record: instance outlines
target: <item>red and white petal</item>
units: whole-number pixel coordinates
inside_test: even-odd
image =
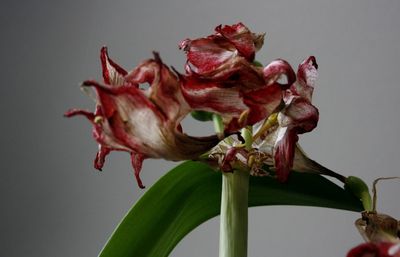
[[[220,83],[201,80],[191,77],[186,77],[182,84],[182,91],[183,95],[188,103],[192,109],[201,110],[218,113],[224,116],[239,116],[244,111],[249,108],[244,104],[240,91],[236,88],[224,88]]]
[[[222,160],[222,162],[220,166],[220,170],[224,172],[233,172],[233,168],[231,164],[231,162],[236,160],[236,155],[238,152],[238,148],[234,147],[229,147],[231,148],[228,148]]]
[[[124,83],[124,78],[126,74],[127,76],[127,71],[126,71],[112,60],[108,57],[107,47],[103,46],[101,49],[100,57],[102,66],[102,71],[104,82],[105,83],[110,85],[119,86],[123,85]]]
[[[96,155],[94,162],[94,166],[96,169],[101,171],[103,166],[104,166],[106,156],[111,152],[111,149],[108,147],[100,144],[99,147],[99,149]]]
[[[275,166],[278,178],[281,181],[286,181],[293,166],[296,144],[298,140],[298,134],[300,134],[312,131],[317,125],[319,117],[319,113],[317,108],[311,104],[312,86],[308,86],[301,76],[308,74],[307,76],[312,76],[309,74],[316,74],[316,65],[315,58],[310,57],[300,65],[299,71],[300,77],[286,92],[284,98],[285,106],[278,115],[278,125],[279,123],[278,134],[275,142],[274,151]],[[314,80],[306,80],[314,86]]]
[[[267,85],[276,84],[281,85],[282,89],[286,89],[290,87],[296,80],[296,75],[289,63],[281,59],[277,59],[266,66],[263,71],[264,76]],[[278,81],[285,75],[286,83],[282,83]]]
[[[194,39],[196,40],[184,39],[178,46],[187,53],[187,62],[186,69],[189,75],[190,74],[194,73],[198,75],[211,77],[214,74],[219,73],[226,69],[232,70],[228,67],[234,58],[242,58],[251,63],[254,59],[255,53],[262,45],[263,41],[263,35],[257,35],[250,32],[248,28],[241,23],[230,26],[218,26],[215,30],[217,33],[204,38]]]
[[[134,171],[135,177],[137,181],[139,187],[143,189],[144,188],[145,188],[140,177],[140,173],[142,168],[142,164],[144,160],[147,157],[144,155],[139,153],[131,152],[131,161]]]
[[[150,85],[148,89],[143,90],[143,92],[164,114],[169,119],[178,119],[178,117],[182,117],[190,111],[188,106],[182,95],[181,90],[180,82],[177,77],[167,66],[163,64],[161,59],[158,54],[154,52],[155,58],[145,61],[132,71],[126,76],[126,81],[132,84],[140,84],[147,83]]]
[[[224,26],[220,25],[215,28],[215,31],[221,35],[231,43],[233,44],[240,54],[242,56],[246,58],[250,63],[254,60],[256,48],[255,47],[254,39],[253,35],[247,27],[241,23],[240,23],[229,26],[228,24]]]
[[[63,115],[66,117],[72,117],[76,116],[81,115],[87,118],[90,122],[94,122],[95,114],[89,111],[80,109],[70,109]]]
[[[203,137],[195,137],[182,133],[175,132],[174,134],[168,134],[171,138],[166,139],[163,143],[166,145],[166,152],[164,152],[164,156],[162,158],[175,161],[184,160],[193,160],[198,158],[202,154],[206,152],[216,145],[221,140],[215,135]]]
[[[159,131],[160,126],[167,120],[159,111],[156,106],[148,100],[146,96],[137,88],[128,86],[114,87],[99,84],[93,81],[86,81],[83,85],[95,87],[98,95],[99,104],[106,120],[104,123],[108,125],[114,141],[118,142],[122,145],[131,150],[137,151],[145,154],[152,153],[152,147],[158,144],[156,142],[162,140]],[[153,139],[153,145],[149,145]]]
[[[224,63],[235,57],[237,54],[235,51],[234,46],[224,39],[215,37],[210,37],[208,38],[203,38],[192,40],[187,39],[180,43],[181,48],[186,51],[187,55],[188,63],[191,71],[198,74],[205,74],[212,71],[216,69]]]
[[[298,140],[298,136],[295,130],[289,127],[281,127],[277,132],[277,136],[274,148],[274,159],[276,171],[277,179],[281,182],[286,182],[289,176],[291,170],[293,166],[293,162],[294,158],[296,144]]]
[[[318,70],[318,65],[314,56],[310,56],[302,62],[299,66],[297,75],[298,79],[299,80],[304,81],[305,84],[311,87],[314,87],[318,75],[317,68]]]
[[[292,93],[306,99],[310,102],[312,101],[312,96],[318,74],[317,70],[318,66],[316,60],[314,56],[310,56],[310,57],[303,61],[299,66],[297,74],[297,81],[291,88]]]
[[[293,166],[293,163],[296,145],[298,138],[298,134],[306,133],[312,130],[317,126],[318,120],[318,109],[312,105],[305,99],[293,96],[289,101],[287,106],[278,114],[278,119],[279,127],[274,149],[274,157],[277,176],[279,181],[284,182],[286,181]]]
[[[278,118],[279,125],[282,127],[289,127],[296,128],[296,132],[299,134],[309,132],[313,130],[317,126],[319,118],[319,114],[318,109],[305,99],[300,97],[292,96],[288,102],[286,107],[279,113]]]
[[[243,94],[244,99],[244,103],[249,107],[249,113],[247,119],[247,124],[252,125],[266,118],[271,114],[277,110],[280,105],[282,101],[282,92],[281,87],[277,84],[271,84],[273,85],[266,86],[260,89],[251,91]]]
[[[84,110],[72,109],[65,113],[65,117],[71,117],[81,115],[87,118],[93,125],[93,136],[99,144],[99,149],[96,155],[94,162],[94,167],[101,171],[105,161],[105,157],[113,150],[125,151],[129,151],[129,149],[120,144],[113,136],[111,131],[107,122],[101,114],[101,109],[100,111],[99,105],[96,109],[95,114]]]
[[[95,87],[99,97],[99,101],[108,123],[114,139],[132,152],[139,153],[151,158],[161,158],[169,160],[177,160],[194,159],[218,143],[218,138],[215,136],[203,138],[191,137],[181,133],[177,130],[178,120],[169,120],[157,106],[143,94],[143,91],[135,87],[127,86],[122,86],[117,88],[101,85],[90,81],[85,84]]]

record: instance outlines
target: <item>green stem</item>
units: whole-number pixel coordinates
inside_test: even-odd
[[[221,210],[220,215],[220,236],[219,257],[247,257],[248,225],[248,201],[249,179],[249,171],[245,169],[238,169],[231,173],[223,173],[222,180]],[[251,131],[246,128],[242,130],[242,135],[245,139],[245,144],[247,149],[251,149]]]
[[[220,227],[220,236],[219,257],[247,257],[247,251],[248,221],[248,199],[249,177],[249,171],[236,170],[232,173],[224,173],[222,177],[222,193],[221,204]]]
[[[224,127],[223,122],[221,116],[217,114],[213,114],[212,117],[212,118],[214,125],[215,132],[216,132],[218,137],[221,139],[225,138],[224,137]]]

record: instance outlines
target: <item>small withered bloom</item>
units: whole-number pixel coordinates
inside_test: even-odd
[[[278,118],[279,127],[277,133],[277,137],[274,148],[274,156],[278,179],[282,181],[286,180],[293,165],[296,144],[298,140],[298,134],[300,134],[312,131],[317,125],[319,117],[318,109],[311,103],[312,99],[312,95],[317,75],[317,69],[318,67],[315,58],[312,56],[305,60],[299,67],[297,74],[297,80],[286,92],[284,97],[285,107],[279,114],[277,120]]]
[[[255,57],[255,53],[262,47],[264,40],[264,34],[257,34],[253,33],[245,26],[241,23],[229,26],[228,24],[224,26],[220,25],[215,28],[215,34],[203,38],[193,39],[195,40],[187,39],[183,40],[180,44],[179,47],[187,53],[187,58],[186,71],[191,74],[193,73],[200,77],[211,78],[228,78],[231,74],[240,69],[240,61],[243,60],[252,63]],[[237,69],[232,69],[233,67]]]
[[[262,149],[272,149],[274,158],[274,164],[278,180],[282,182],[286,181],[294,165],[295,153],[298,161],[295,166],[300,172],[304,167],[304,171],[309,171],[312,165],[308,160],[307,166],[303,161],[308,159],[297,145],[298,135],[304,133],[312,131],[317,125],[319,117],[318,109],[311,103],[313,90],[317,76],[317,64],[313,55],[302,62],[299,66],[297,74],[297,80],[286,91],[283,99],[285,104],[284,108],[280,110],[276,117],[276,121],[275,126],[270,127],[268,131],[259,133],[261,139],[258,146]]]
[[[280,106],[284,90],[288,88],[295,80],[295,73],[289,64],[283,60],[275,60],[264,68],[254,62],[255,53],[263,46],[264,34],[257,34],[253,33],[241,23],[230,26],[219,26],[215,29],[216,33],[207,37],[192,40],[186,39],[179,46],[187,53],[186,75],[181,75],[183,95],[192,108],[216,113],[221,115],[227,132],[233,132],[247,125],[252,125],[266,118]],[[286,77],[287,83],[278,83],[282,77]]]
[[[175,74],[171,72],[167,66],[163,64],[156,52],[153,59],[146,60],[129,73],[114,62],[108,56],[105,46],[101,51],[101,58],[104,83],[99,83],[95,81],[85,81],[82,86],[94,88],[97,94],[97,105],[94,113],[83,110],[70,110],[65,115],[69,117],[77,115],[85,115],[93,125],[93,134],[99,145],[99,150],[96,156],[94,165],[96,169],[101,170],[107,154],[113,150],[130,152],[132,163],[139,186],[144,187],[139,176],[143,160],[147,158],[161,158],[169,160],[181,160],[194,159],[218,143],[218,138],[214,136],[206,137],[192,137],[183,133],[179,122],[192,110],[182,96],[180,82]],[[146,83],[150,84],[147,89],[140,86]]]
[[[309,172],[328,175],[337,177],[337,174],[325,168],[314,161],[308,158],[297,143],[298,139],[298,135],[310,131],[316,127],[318,120],[318,109],[310,103],[317,73],[317,65],[314,57],[309,57],[300,64],[297,73],[297,80],[284,92],[283,103],[278,111],[268,116],[268,118],[254,126],[252,151],[246,151],[239,140],[232,137],[228,138],[213,149],[210,157],[218,161],[220,169],[224,171],[232,170],[234,166],[240,164],[249,167],[252,175],[266,175],[264,169],[265,165],[275,170],[276,176],[279,181],[284,182],[288,179],[290,171],[294,170],[302,172]]]
[[[400,242],[380,242],[376,243],[372,242],[368,242],[360,245],[352,249],[348,252],[347,257],[400,257]]]

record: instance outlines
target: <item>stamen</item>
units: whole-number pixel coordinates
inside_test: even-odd
[[[103,121],[103,117],[101,116],[96,116],[94,119],[94,123],[98,124],[102,122]]]
[[[247,119],[249,114],[249,110],[246,110],[242,112],[238,120],[238,123],[241,124],[245,124],[245,123]]]
[[[278,121],[277,122],[278,113],[273,113],[266,119],[261,127],[253,137],[253,141],[257,139],[262,135],[269,129],[276,125]]]

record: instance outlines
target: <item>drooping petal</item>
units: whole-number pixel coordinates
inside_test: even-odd
[[[295,147],[298,140],[298,137],[295,130],[288,127],[283,127],[285,128],[280,128],[277,136],[277,140],[275,146],[275,150],[274,157],[277,179],[281,182],[286,182],[289,176],[291,169],[293,166],[294,155],[295,151]]]
[[[192,137],[183,133],[180,124],[181,120],[192,110],[186,102],[181,91],[181,83],[178,77],[163,64],[157,53],[153,53],[156,58],[145,61],[132,71],[128,73],[109,58],[106,47],[101,49],[101,56],[104,84],[91,80],[85,81],[82,86],[86,88],[92,88],[96,93],[97,104],[95,112],[74,109],[67,112],[65,116],[70,117],[78,115],[85,116],[93,125],[93,136],[100,145],[94,161],[95,168],[101,170],[104,164],[106,156],[112,151],[124,151],[130,153],[135,175],[139,186],[143,187],[139,174],[141,170],[143,160],[147,158],[161,158],[169,160],[180,160],[195,159],[218,143],[219,139],[216,135],[207,137]],[[140,86],[147,83],[149,88]]]
[[[69,118],[77,115],[81,115],[87,118],[89,121],[94,122],[95,114],[91,112],[86,110],[76,109],[71,109],[66,112],[65,112],[64,116]]]
[[[94,166],[96,169],[101,171],[103,166],[104,166],[106,156],[111,152],[111,149],[105,146],[100,144],[99,147],[99,149],[96,155],[94,162]]]
[[[99,148],[94,161],[94,168],[101,171],[103,166],[105,162],[105,158],[112,150],[123,151],[129,151],[129,149],[125,147],[116,140],[113,135],[109,125],[106,119],[102,114],[101,106],[97,106],[94,114],[86,110],[72,109],[68,111],[64,114],[65,117],[84,116],[93,124],[93,136],[99,144],[98,148]]]
[[[274,155],[276,171],[278,179],[283,182],[287,180],[291,168],[292,170],[295,151],[295,147],[298,140],[298,134],[306,133],[312,130],[317,126],[318,120],[318,109],[315,107],[305,99],[298,97],[292,97],[285,108],[278,114],[278,124],[279,122],[278,135],[275,144],[275,153]]]
[[[141,189],[145,188],[140,177],[140,172],[142,168],[142,164],[145,158],[146,158],[143,154],[131,152],[131,162],[134,169],[135,178],[136,178],[138,185]]]
[[[124,85],[117,88],[99,84],[93,81],[87,81],[85,85],[95,87],[98,94],[99,102],[107,119],[114,136],[128,148],[152,158],[161,158],[173,160],[179,160],[185,157],[194,158],[215,144],[215,137],[205,138],[198,138],[190,137],[181,133],[177,128],[182,117],[176,117],[177,114],[169,115],[170,106],[166,106],[167,102],[161,101],[169,96],[173,101],[175,91],[171,90],[167,91],[169,95],[164,92],[164,84],[168,88],[169,77],[160,75],[151,76],[147,73],[146,78],[146,82],[151,84],[147,91],[128,85]],[[150,67],[148,70],[165,75],[162,69],[154,69]],[[127,81],[134,81],[133,75],[127,75]],[[144,62],[151,66],[156,62],[154,61]],[[181,146],[176,146],[178,142],[187,149],[183,149]],[[173,106],[175,102],[168,103]],[[137,80],[138,83],[145,82]],[[179,85],[174,87],[179,89]],[[139,74],[136,79],[140,78]]]
[[[319,114],[318,109],[305,99],[300,97],[294,97],[292,96],[287,102],[288,105],[279,113],[278,120],[280,126],[284,127],[288,127],[295,128],[297,134],[300,134],[312,131],[317,125],[319,118]]]
[[[106,116],[114,137],[124,145],[136,153],[144,154],[148,158],[162,158],[170,160],[176,160],[193,159],[209,149],[217,143],[219,139],[215,136],[207,137],[191,137],[178,130],[179,124],[181,120],[190,110],[186,109],[185,103],[180,103],[183,99],[177,79],[169,70],[166,66],[162,64],[160,59],[156,55],[156,60],[149,60],[144,62],[126,76],[126,80],[129,84],[118,87],[111,87],[92,82],[86,82],[90,86],[94,86],[98,94],[99,101]],[[130,86],[136,83],[149,83],[150,87],[145,90]]]

